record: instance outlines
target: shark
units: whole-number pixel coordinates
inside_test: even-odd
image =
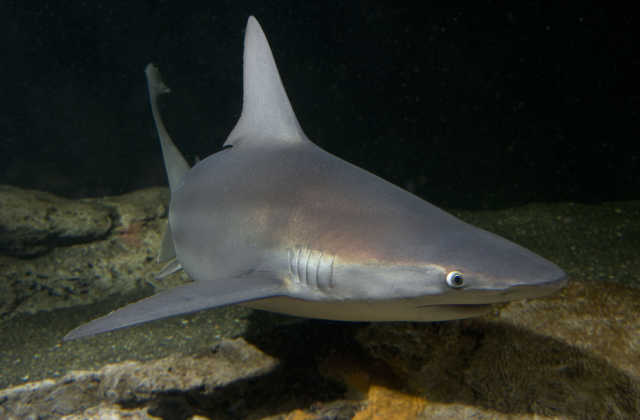
[[[233,304],[296,316],[341,321],[443,321],[477,316],[491,311],[493,304],[548,295],[562,288],[568,280],[565,272],[552,262],[504,238],[468,224],[412,194],[321,149],[306,137],[290,104],[264,32],[254,17],[247,19],[243,64],[243,105],[240,119],[226,140],[222,149],[190,168],[163,125],[158,106],[159,97],[169,91],[154,64],[146,68],[151,106],[161,145],[171,193],[167,227],[157,260],[168,264],[156,276],[163,277],[184,270],[193,282],[167,290],[103,316],[70,332],[64,340],[76,339],[161,319]]]

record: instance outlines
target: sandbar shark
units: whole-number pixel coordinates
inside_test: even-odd
[[[170,138],[159,115],[158,96],[169,91],[153,64],[146,68],[152,110],[161,143],[171,194],[167,229],[157,260],[170,263],[158,274],[159,278],[184,269],[193,282],[162,292],[79,327],[65,337],[65,341],[147,322],[231,304],[298,316],[345,321],[440,321],[476,316],[490,311],[493,303],[543,296],[559,290],[568,281],[565,273],[553,263],[508,240],[468,224],[404,190],[319,148],[307,138],[296,118],[285,91],[264,32],[254,17],[248,19],[244,45],[243,102],[241,117],[224,144],[222,150],[190,167]]]

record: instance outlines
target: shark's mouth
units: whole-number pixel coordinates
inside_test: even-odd
[[[441,304],[425,305],[417,307],[419,308],[436,308],[446,310],[458,310],[463,311],[467,310],[471,311],[480,310],[487,310],[493,307],[493,303],[489,303],[487,304]]]
[[[420,315],[428,317],[430,321],[441,321],[468,318],[482,315],[489,312],[493,309],[493,304],[437,304],[435,305],[427,305],[415,307],[423,314]]]

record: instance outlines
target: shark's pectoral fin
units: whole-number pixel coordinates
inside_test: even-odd
[[[226,305],[235,304],[284,294],[284,289],[282,281],[276,277],[265,273],[253,273],[245,277],[222,280],[201,281],[185,284],[155,295],[115,311],[105,316],[79,327],[68,334],[64,339],[65,341],[112,331],[123,328],[156,320],[177,316]]]

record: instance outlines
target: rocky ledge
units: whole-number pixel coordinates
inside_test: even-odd
[[[155,279],[153,275],[163,267],[156,262],[157,250],[167,223],[166,216],[169,199],[168,188],[151,188],[120,196],[78,200],[68,200],[48,193],[0,186],[0,297],[0,319],[19,313],[30,313],[92,303],[114,294],[121,294],[148,288],[157,291],[188,281],[187,276],[172,276],[162,282]]]

